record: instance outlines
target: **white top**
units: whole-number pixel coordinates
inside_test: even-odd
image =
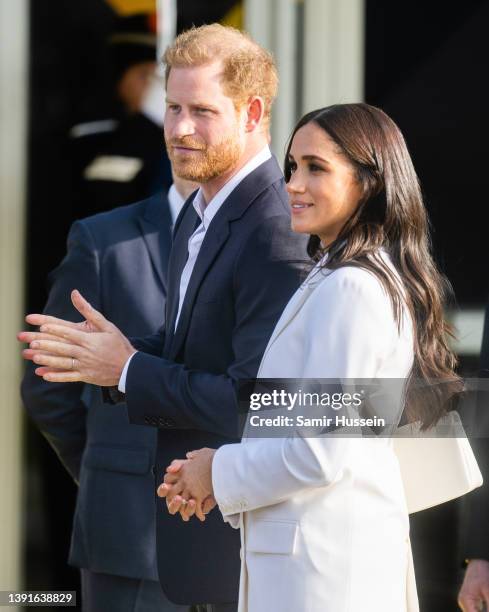
[[[247,162],[217,193],[207,204],[200,188],[193,201],[194,208],[201,221],[201,223],[190,237],[188,243],[188,258],[181,275],[179,293],[179,305],[175,325],[175,330],[177,329],[182,307],[190,279],[209,225],[224,202],[238,185],[252,172],[259,166],[271,158],[271,153],[267,144],[261,151]],[[133,354],[127,361],[122,372],[118,387],[120,392],[125,393],[127,373]]]

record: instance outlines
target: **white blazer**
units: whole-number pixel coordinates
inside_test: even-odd
[[[225,445],[216,452],[213,462],[213,483],[215,496],[225,520],[241,528],[242,556],[239,612],[413,612],[418,610],[409,537],[409,521],[398,463],[389,438],[285,438],[243,439],[241,444]],[[395,322],[390,301],[381,284],[373,274],[355,267],[346,267],[333,271],[313,271],[288,303],[268,343],[258,374],[262,378],[406,378],[413,364],[413,332],[410,317],[405,313],[400,333]],[[388,256],[382,251],[383,260],[391,266]]]

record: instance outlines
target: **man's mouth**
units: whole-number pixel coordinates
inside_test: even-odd
[[[171,147],[174,151],[179,152],[187,152],[200,151],[204,150],[204,147],[200,146],[194,146],[181,143],[171,143]]]
[[[203,149],[201,149],[177,145],[173,145],[173,149],[177,151],[185,151],[183,152],[190,151],[199,151]]]

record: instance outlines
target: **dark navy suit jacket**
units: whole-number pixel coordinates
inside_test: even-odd
[[[158,442],[156,466],[157,482],[161,482],[167,465],[175,458],[184,458],[187,451],[204,447],[216,447],[239,439],[235,386],[238,380],[255,377],[267,342],[283,309],[300,282],[300,270],[306,257],[306,237],[292,233],[290,226],[290,211],[282,173],[273,157],[247,176],[230,195],[216,214],[207,231],[187,289],[176,332],[174,328],[178,308],[180,279],[188,254],[188,240],[200,221],[190,201],[186,203],[176,223],[168,277],[168,297],[164,330],[155,336],[133,342],[140,351],[131,359],[126,382],[126,398],[130,422],[158,426]],[[193,518],[188,524],[167,513],[165,501],[157,499],[157,544],[159,577],[166,595],[177,604],[237,602],[239,573],[239,533],[224,522],[218,509],[212,510],[204,524]]]
[[[130,425],[125,406],[110,406],[102,402],[98,388],[77,383],[61,384],[47,383],[34,374],[34,366],[29,362],[22,386],[24,403],[30,415],[50,442],[79,487],[70,554],[70,564],[95,571],[136,578],[157,579],[156,563],[153,466],[155,459],[156,431],[148,427]],[[69,234],[67,255],[51,277],[52,285],[45,311],[52,315],[76,321],[82,320],[70,301],[70,291],[77,287],[90,303],[128,335],[150,334],[163,324],[166,290],[166,272],[171,244],[171,218],[166,197],[161,194],[141,202],[75,222]]]

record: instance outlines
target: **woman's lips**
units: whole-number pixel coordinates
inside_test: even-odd
[[[314,205],[310,203],[292,203],[291,206],[291,212],[296,215],[302,213]]]

